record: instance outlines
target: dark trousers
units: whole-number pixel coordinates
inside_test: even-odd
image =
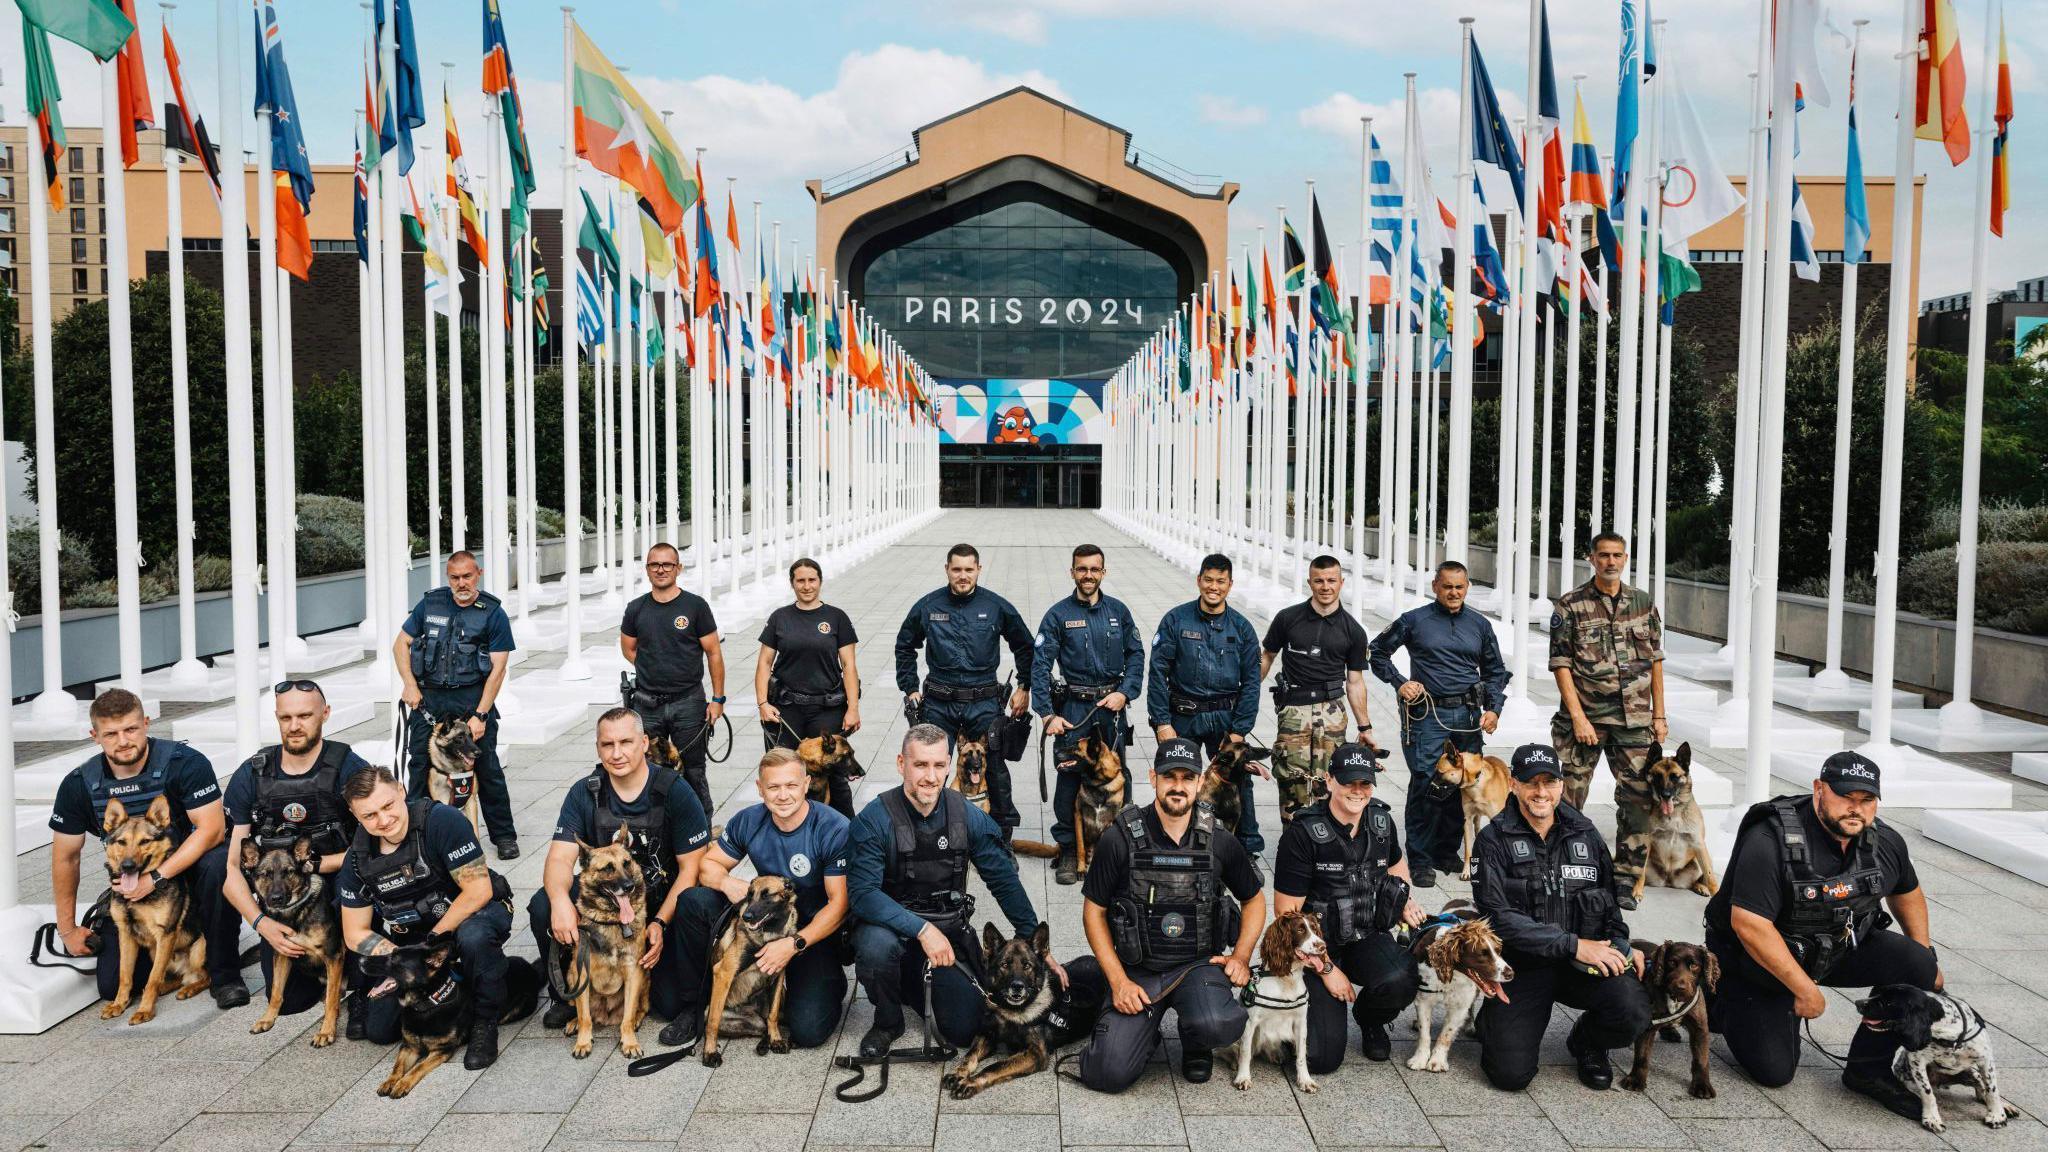
[[[1095,1091],[1118,1094],[1136,1082],[1159,1042],[1165,1011],[1174,1010],[1183,1051],[1211,1050],[1237,1042],[1244,1029],[1248,1014],[1222,967],[1205,961],[1159,973],[1128,967],[1127,975],[1151,996],[1151,1004],[1137,1014],[1125,1015],[1106,1000],[1087,1047],[1080,1053],[1079,1070],[1082,1082]],[[1104,982],[1099,964],[1091,955],[1069,963],[1070,983],[1083,987]]]
[[[1650,1023],[1651,1015],[1646,988],[1632,972],[1616,976],[1594,976],[1566,962],[1535,959],[1518,955],[1510,957],[1516,976],[1507,989],[1511,1001],[1505,1004],[1490,998],[1483,1001],[1478,1018],[1482,1069],[1495,1088],[1519,1092],[1535,1078],[1540,1048],[1554,1002],[1583,1011],[1567,1040],[1572,1051],[1607,1050],[1632,1045]]]
[[[408,792],[413,797],[425,796],[431,771],[428,747],[434,717],[468,717],[481,701],[483,683],[466,686],[446,688],[420,684],[423,696],[421,707],[412,712],[408,732]],[[486,719],[484,735],[477,740],[478,754],[474,768],[479,808],[490,838],[494,843],[517,839],[508,787],[497,749],[499,715],[494,706]]]
[[[701,687],[692,687],[684,692],[670,695],[635,689],[631,697],[631,706],[641,716],[643,729],[650,739],[666,737],[675,745],[681,762],[671,766],[682,774],[696,792],[707,818],[715,811],[706,773],[707,753],[710,733],[706,731],[706,700]]]
[[[1350,1012],[1361,1028],[1386,1025],[1413,1001],[1419,984],[1413,957],[1386,932],[1376,932],[1342,947],[1331,949],[1331,958],[1356,988],[1357,995]],[[1310,1073],[1320,1075],[1336,1070],[1343,1061],[1347,1046],[1346,1005],[1330,994],[1320,978],[1311,972],[1306,979],[1308,994],[1308,1065]]]
[[[919,944],[882,925],[864,922],[853,929],[856,976],[874,1008],[875,1024],[900,1029],[905,1005],[920,1009],[925,997],[927,964]],[[930,969],[929,993],[931,1011],[925,1026],[935,1029],[946,1043],[960,1048],[971,1041],[980,1028],[985,1001],[960,966],[966,963],[979,968],[980,952],[976,937],[964,929],[950,933],[956,956],[955,965]]]
[[[511,911],[505,902],[493,900],[464,920],[455,930],[459,968],[470,989],[475,1022],[495,1025],[506,1009],[507,958],[504,949],[511,933]],[[369,1000],[365,1019],[367,1040],[377,1044],[392,1044],[400,1038],[400,1006],[396,994]],[[383,932],[382,918],[377,918],[376,931]]]
[[[1207,757],[1213,758],[1230,732],[1230,711],[1219,709],[1189,715],[1171,714],[1168,721],[1179,737],[1200,741]],[[1248,854],[1256,858],[1264,851],[1265,843],[1259,829],[1254,798],[1254,775],[1248,772],[1240,781],[1241,814],[1236,834]]]
[[[646,973],[650,1011],[662,1020],[673,1019],[682,1008],[681,979],[682,964],[674,930],[667,931],[662,952],[653,969]],[[552,904],[548,891],[544,887],[534,893],[528,904],[529,926],[538,949],[543,973],[551,949],[559,947],[550,933]],[[575,900],[580,886],[580,881],[571,881],[571,900]],[[649,915],[659,908],[660,900],[650,900]],[[567,976],[570,953],[564,949],[563,964]]]
[[[1739,941],[1710,931],[1708,941],[1722,967],[1722,978],[1708,1005],[1711,1030],[1722,1034],[1733,1057],[1758,1085],[1775,1088],[1791,1082],[1797,1069],[1801,1041],[1800,1022],[1793,1009],[1793,994],[1752,959]],[[1819,983],[1829,987],[1861,988],[1890,983],[1905,983],[1932,992],[1937,966],[1934,952],[1896,931],[1880,931],[1870,934]],[[1900,1041],[1893,1032],[1877,1032],[1859,1025],[1850,1042],[1845,1070],[1875,1077],[1888,1076]]]
[[[240,916],[222,893],[228,860],[226,845],[221,843],[202,855],[196,865],[182,877],[193,900],[193,911],[206,942],[206,965],[212,985],[243,983],[239,962],[239,942]],[[100,942],[96,978],[100,998],[111,1001],[119,994],[119,940],[111,935]],[[131,999],[139,999],[154,961],[146,948],[138,949],[130,989]]]
[[[1080,724],[1084,716],[1089,718],[1084,726],[1071,729],[1055,739],[1052,754],[1057,771],[1054,783],[1053,809],[1049,830],[1053,842],[1070,850],[1075,842],[1073,819],[1081,784],[1080,774],[1069,766],[1073,750],[1083,738],[1092,733],[1113,744],[1121,756],[1129,741],[1129,729],[1124,725],[1122,713],[1105,712],[1092,703],[1069,699],[1056,712],[1071,723]],[[1123,773],[1126,798],[1130,793],[1130,774],[1127,768]]]
[[[948,735],[949,749],[962,738],[976,739],[986,736],[1002,713],[1006,699],[1000,695],[983,700],[969,701],[940,701],[925,696],[922,707],[922,721],[937,726]],[[1009,764],[991,750],[987,779],[991,817],[1007,832],[1021,824],[1021,817],[1014,803],[1012,782]]]
[[[843,732],[847,704],[829,706],[776,703],[781,722],[762,724],[765,747],[795,749],[802,739]],[[850,819],[855,817],[850,783],[837,777],[829,779],[828,805]]]
[[[840,957],[840,942],[836,935],[805,948],[788,965],[783,1007],[783,1025],[793,1047],[812,1048],[827,1043],[838,1029],[849,985]],[[699,886],[685,891],[678,901],[673,946],[677,959],[675,986],[678,1012],[703,1012],[709,1004],[712,937],[730,903],[720,891]]]
[[[1481,753],[1485,733],[1478,731],[1480,711],[1468,703],[1448,704],[1439,701],[1426,717],[1408,720],[1409,708],[1403,703],[1401,744],[1411,774],[1403,815],[1407,851],[1414,868],[1430,867],[1445,872],[1461,870],[1463,815],[1461,802],[1455,796],[1448,802],[1431,802],[1427,788],[1435,776],[1435,765],[1447,743],[1464,752]]]

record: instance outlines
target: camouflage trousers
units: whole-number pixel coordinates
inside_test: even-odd
[[[1335,749],[1345,740],[1347,728],[1344,701],[1339,699],[1317,703],[1281,707],[1278,713],[1278,735],[1275,741],[1274,775],[1278,787],[1282,820],[1289,820],[1296,811],[1313,803],[1328,791],[1323,776]]]
[[[1569,714],[1561,711],[1553,717],[1552,731],[1553,747],[1564,772],[1564,801],[1583,811],[1596,767],[1603,754],[1615,779],[1616,833],[1612,846],[1616,888],[1630,888],[1646,865],[1651,807],[1646,775],[1653,736],[1649,727],[1591,721],[1600,738],[1596,744],[1580,744],[1574,737]]]

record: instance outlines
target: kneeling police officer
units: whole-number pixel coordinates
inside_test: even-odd
[[[1213,1049],[1237,1041],[1248,1017],[1236,991],[1250,981],[1250,961],[1265,923],[1263,879],[1236,837],[1217,827],[1208,806],[1196,802],[1204,769],[1201,745],[1189,738],[1170,738],[1159,743],[1151,774],[1156,799],[1150,807],[1125,807],[1097,844],[1083,885],[1085,929],[1093,956],[1073,963],[1073,980],[1078,1000],[1084,986],[1104,984],[1114,1011],[1103,1013],[1079,1062],[1081,1081],[1097,1091],[1120,1093],[1137,1080],[1159,1039],[1165,1010],[1177,1012],[1184,1079],[1205,1083],[1213,1073]]]
[[[1539,1048],[1555,1001],[1583,1012],[1566,1041],[1582,1084],[1600,1091],[1613,1082],[1607,1050],[1632,1044],[1650,1024],[1650,1009],[1644,984],[1627,974],[1641,971],[1642,956],[1632,953],[1629,932],[1614,894],[1612,856],[1595,825],[1563,800],[1563,769],[1548,746],[1527,743],[1513,753],[1513,791],[1506,808],[1480,831],[1473,850],[1478,862],[1473,888],[1475,906],[1490,919],[1503,944],[1503,955],[1514,970],[1511,994],[1484,1002],[1478,1020],[1484,1072],[1495,1087],[1514,1092],[1525,1088],[1536,1075]]]
[[[1275,859],[1274,908],[1276,916],[1300,909],[1318,916],[1332,964],[1319,979],[1308,980],[1308,1069],[1315,1076],[1331,1072],[1342,1063],[1345,1047],[1344,1005],[1349,1003],[1362,1032],[1362,1053],[1371,1061],[1387,1061],[1391,1047],[1386,1025],[1412,1001],[1419,986],[1414,958],[1389,933],[1396,924],[1419,925],[1425,912],[1409,893],[1409,864],[1402,852],[1389,805],[1373,796],[1378,764],[1371,748],[1349,742],[1335,748],[1328,772],[1330,796],[1298,811],[1283,833]]]
[[[1720,888],[1706,906],[1706,943],[1724,974],[1708,1005],[1712,1030],[1723,1034],[1737,1063],[1759,1084],[1775,1088],[1791,1081],[1799,1063],[1799,1020],[1821,1017],[1827,1007],[1821,988],[1907,983],[1926,991],[1939,991],[1944,983],[1929,936],[1927,904],[1902,836],[1877,817],[1880,789],[1879,765],[1858,753],[1844,751],[1827,758],[1809,796],[1781,796],[1751,807],[1742,821]],[[1859,1025],[1849,1045],[1843,1084],[1914,1120],[1921,1116],[1920,1099],[1900,1085],[1890,1069],[1899,1044],[1896,1034]],[[1904,933],[1884,930],[1890,921],[1881,905],[1888,905]]]

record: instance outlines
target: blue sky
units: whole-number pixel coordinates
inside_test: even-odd
[[[1475,33],[1512,115],[1526,83],[1527,0],[1027,0],[799,0],[774,6],[682,0],[584,0],[576,18],[658,109],[675,110],[674,133],[686,147],[705,146],[705,172],[721,201],[726,177],[737,177],[743,223],[754,199],[809,254],[814,209],[801,185],[908,146],[910,129],[1021,82],[1034,85],[1132,133],[1137,146],[1191,170],[1242,184],[1232,215],[1233,252],[1284,203],[1303,217],[1304,179],[1315,179],[1333,241],[1354,241],[1358,230],[1358,115],[1372,113],[1384,148],[1399,152],[1403,72],[1415,71],[1427,154],[1448,197],[1455,158],[1458,15],[1475,16]],[[1730,173],[1739,174],[1757,15],[1756,0],[1690,0],[1658,9],[1669,22],[1659,53],[1691,93]],[[2038,194],[2048,176],[2047,109],[2038,62],[2048,48],[2048,2],[2011,0],[2008,27],[2018,103],[2008,238],[1991,244],[1991,289],[2048,272],[2048,214]],[[365,14],[348,0],[283,0],[278,6],[304,124],[317,162],[349,162]],[[542,177],[541,203],[560,202],[561,13],[554,2],[502,0]],[[482,172],[479,0],[418,0],[416,17],[434,108],[421,138],[438,151],[439,62],[452,61],[456,110],[473,171]],[[1859,92],[1866,172],[1890,175],[1901,3],[1895,0],[1840,0],[1827,6],[1840,29],[1868,17]],[[1604,151],[1612,134],[1617,0],[1551,0],[1550,20],[1559,77],[1585,72],[1587,112]],[[1935,144],[1920,145],[1919,167],[1928,177],[1921,296],[1967,288],[1973,170],[1948,170]],[[1824,31],[1819,54],[1837,99],[1802,116],[1803,173],[1840,173],[1847,50]],[[193,97],[216,123],[217,13],[214,0],[184,0],[172,19]],[[68,123],[98,124],[98,84],[83,51],[58,46]],[[0,38],[0,108],[16,123],[22,116],[19,16],[9,4]],[[1958,0],[1974,126],[1983,71],[1985,4]],[[143,4],[154,86],[162,88],[154,31],[161,12]]]

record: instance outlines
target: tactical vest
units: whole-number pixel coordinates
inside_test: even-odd
[[[1303,907],[1320,918],[1324,940],[1331,946],[1345,946],[1389,926],[1405,901],[1405,884],[1387,873],[1394,839],[1390,808],[1382,801],[1373,799],[1362,816],[1361,832],[1354,852],[1351,834],[1323,803],[1299,811],[1294,819],[1310,835],[1313,876]]]
[[[1886,887],[1870,830],[1856,838],[1840,873],[1821,877],[1814,868],[1808,831],[1799,809],[1807,796],[1780,796],[1750,808],[1738,830],[1738,840],[1754,824],[1774,819],[1780,834],[1781,879],[1786,895],[1774,923],[1802,968],[1816,980],[1823,977],[1870,932],[1877,929]]]
[[[965,798],[950,788],[940,790],[941,822],[936,830],[919,822],[900,787],[883,793],[881,800],[893,830],[881,890],[905,909],[930,921],[948,922],[972,915],[972,900],[965,894],[970,853],[970,839]]]
[[[622,826],[629,830],[629,850],[648,886],[650,903],[658,905],[666,896],[671,880],[670,869],[676,854],[668,825],[667,796],[681,777],[670,768],[652,764],[641,794],[644,805],[642,812],[622,816],[614,809],[619,800],[606,771],[600,765],[584,781],[593,801],[594,845],[609,844]]]
[[[349,745],[328,738],[311,772],[295,775],[283,772],[281,746],[273,745],[259,751],[253,759],[254,800],[251,813],[252,835],[260,850],[290,846],[299,836],[310,837],[316,854],[325,855],[343,851],[349,846],[348,830],[352,821],[339,793],[340,770],[352,750]]]
[[[1143,807],[1128,806],[1115,819],[1130,842],[1129,866],[1123,891],[1110,909],[1113,943],[1123,964],[1160,969],[1206,960],[1235,940],[1239,910],[1222,885],[1220,862],[1211,847],[1215,832],[1214,814],[1208,805],[1198,803],[1191,817],[1185,846],[1154,845],[1146,831]]]
[[[156,798],[166,794],[168,768],[179,745],[169,740],[152,738],[148,740],[145,767],[137,776],[124,779],[116,777],[109,771],[104,753],[96,754],[82,766],[82,776],[94,811],[103,829],[107,804],[112,800],[119,800],[130,818],[140,818]],[[173,801],[171,835],[174,846],[180,844],[191,829],[190,819],[181,806]]]
[[[491,671],[492,661],[486,634],[491,614],[500,602],[491,593],[481,592],[468,608],[458,605],[450,588],[444,586],[431,589],[421,601],[422,631],[411,646],[411,668],[416,680],[425,686],[441,688],[465,687],[483,682]]]
[[[1525,826],[1512,830],[1500,825],[1507,863],[1503,886],[1506,903],[1540,923],[1559,927],[1582,939],[1606,939],[1609,917],[1616,907],[1611,878],[1600,876],[1598,832],[1588,821],[1567,826],[1562,819],[1555,826],[1546,852],[1546,842]]]
[[[401,943],[422,941],[451,905],[458,888],[444,866],[426,851],[425,825],[436,802],[422,797],[408,804],[408,830],[405,840],[390,853],[377,852],[377,839],[366,829],[358,827],[350,850],[358,881],[383,924],[384,934]]]

